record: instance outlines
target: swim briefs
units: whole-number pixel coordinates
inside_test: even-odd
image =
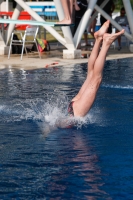
[[[71,101],[68,107],[68,113],[70,116],[74,116],[73,106],[74,102],[75,101]]]

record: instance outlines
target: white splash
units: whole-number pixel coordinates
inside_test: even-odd
[[[11,101],[5,104],[0,106],[0,115],[1,120],[7,121],[9,122],[27,120],[32,120],[37,123],[43,133],[46,134],[58,128],[64,128],[67,126],[73,125],[78,128],[81,128],[84,124],[84,126],[93,121],[92,116],[93,115],[89,114],[85,117],[84,118],[80,117],[69,117],[67,111],[69,102],[66,96],[62,94],[59,98],[53,96],[49,97],[46,101],[44,99],[36,98],[37,99],[15,100]]]

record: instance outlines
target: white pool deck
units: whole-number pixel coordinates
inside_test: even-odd
[[[82,54],[84,55],[82,58],[78,59],[63,59],[62,56],[63,55],[62,50],[65,48],[61,45],[53,44],[51,42],[51,51],[42,53],[42,58],[41,60],[38,56],[38,53],[33,53],[28,55],[30,56],[28,57],[24,54],[22,62],[20,59],[20,55],[16,54],[18,55],[12,54],[9,60],[7,57],[7,56],[8,55],[0,56],[0,69],[12,67],[13,68],[19,68],[27,70],[37,69],[41,68],[45,68],[47,64],[50,64],[55,62],[59,63],[53,66],[68,66],[76,64],[85,63],[87,63],[89,58],[83,58],[84,56],[86,57],[91,53],[90,48],[91,47],[82,47]],[[107,56],[107,60],[117,59],[128,58],[130,57],[133,58],[133,53],[130,52],[128,47],[123,47],[120,52],[119,50],[118,52],[117,47],[115,50],[112,46],[112,48],[110,48]],[[52,64],[51,66],[48,67],[52,67]]]

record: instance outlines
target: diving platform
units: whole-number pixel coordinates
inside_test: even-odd
[[[19,20],[5,19],[1,19],[0,17],[0,23],[5,24],[25,24],[35,26],[45,26],[43,25],[48,26],[55,27],[70,26],[74,26],[74,24],[60,24],[53,22],[40,21],[26,20]]]

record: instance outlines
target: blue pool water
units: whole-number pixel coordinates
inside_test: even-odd
[[[27,71],[14,69],[10,67],[0,70],[0,199],[35,200],[66,199],[113,200],[133,200],[133,94],[133,59],[122,59],[120,60],[107,61],[104,71],[103,81],[94,104],[90,112],[85,119],[80,120],[77,126],[70,129],[57,129],[52,131],[48,134],[47,130],[48,124],[52,127],[58,118],[62,118],[66,115],[68,102],[78,91],[86,76],[87,64],[81,64],[64,67],[59,67]]]

